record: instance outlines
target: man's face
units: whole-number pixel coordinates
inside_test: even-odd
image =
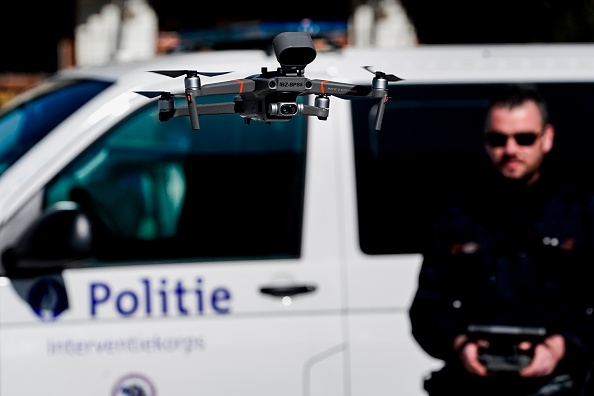
[[[527,184],[531,184],[537,180],[540,175],[540,168],[546,153],[550,151],[553,143],[554,130],[551,124],[543,126],[541,114],[537,105],[530,100],[520,105],[512,108],[506,107],[496,107],[491,110],[485,132],[485,144],[486,150],[491,160],[504,177],[515,180],[524,180]]]

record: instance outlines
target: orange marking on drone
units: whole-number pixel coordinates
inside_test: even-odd
[[[239,93],[241,94],[243,91],[244,84],[243,80],[233,80],[239,83],[240,84]]]
[[[323,82],[322,80],[320,84],[321,90],[321,94],[325,94],[324,84],[329,81],[331,80],[323,80]]]

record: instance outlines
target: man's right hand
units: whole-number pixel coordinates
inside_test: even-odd
[[[486,367],[479,361],[479,346],[484,347],[488,346],[488,342],[480,340],[476,342],[469,341],[466,335],[459,335],[454,342],[454,350],[457,352],[458,356],[462,363],[464,368],[470,373],[478,376],[485,377],[491,375],[492,373],[488,371]]]

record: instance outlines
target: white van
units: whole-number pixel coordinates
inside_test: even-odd
[[[328,120],[296,115],[288,122],[245,122],[238,114],[200,116],[200,130],[192,130],[187,116],[159,122],[157,99],[149,99],[135,91],[183,91],[183,80],[149,72],[156,70],[194,70],[231,73],[202,78],[202,84],[239,79],[279,66],[274,56],[263,51],[224,51],[168,55],[143,63],[129,63],[64,71],[6,105],[0,115],[0,388],[1,396],[44,395],[147,395],[423,396],[423,377],[442,364],[422,351],[411,336],[407,312],[417,285],[424,235],[435,213],[468,181],[481,176],[483,164],[481,131],[487,96],[496,85],[512,81],[536,82],[549,102],[557,139],[552,155],[559,171],[592,189],[594,163],[594,45],[425,46],[397,49],[346,49],[320,53],[304,70],[308,78],[370,85],[373,75],[361,66],[371,66],[405,79],[391,84],[381,131],[374,130],[376,100],[331,98]],[[232,96],[198,98],[207,102],[233,100]]]

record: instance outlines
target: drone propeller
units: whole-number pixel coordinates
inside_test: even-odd
[[[386,102],[388,101],[387,90],[387,82],[396,82],[404,80],[399,77],[392,74],[387,74],[381,71],[375,70],[375,68],[371,66],[363,66],[364,69],[374,74],[374,78],[372,83],[373,89],[379,89],[384,90],[383,97],[380,98],[376,115],[375,129],[379,131],[381,128]]]
[[[199,126],[198,113],[195,99],[201,87],[201,84],[199,75],[206,76],[216,76],[230,73],[230,71],[224,72],[200,72],[193,70],[153,70],[152,72],[174,78],[185,75],[185,94],[188,105],[188,110],[192,129],[196,130],[200,128]]]
[[[174,78],[184,75],[192,76],[196,75],[200,75],[210,77],[227,74],[232,72],[231,71],[221,72],[200,72],[193,70],[153,70],[154,73],[160,74]]]
[[[403,79],[392,74],[387,74],[381,71],[379,71],[375,70],[372,66],[363,66],[363,68],[372,73],[375,74],[376,78],[383,78],[391,82],[395,82],[403,80]]]
[[[163,91],[133,91],[150,99],[154,98],[158,96],[168,97],[179,96],[183,96],[183,94],[172,94],[171,92]]]

